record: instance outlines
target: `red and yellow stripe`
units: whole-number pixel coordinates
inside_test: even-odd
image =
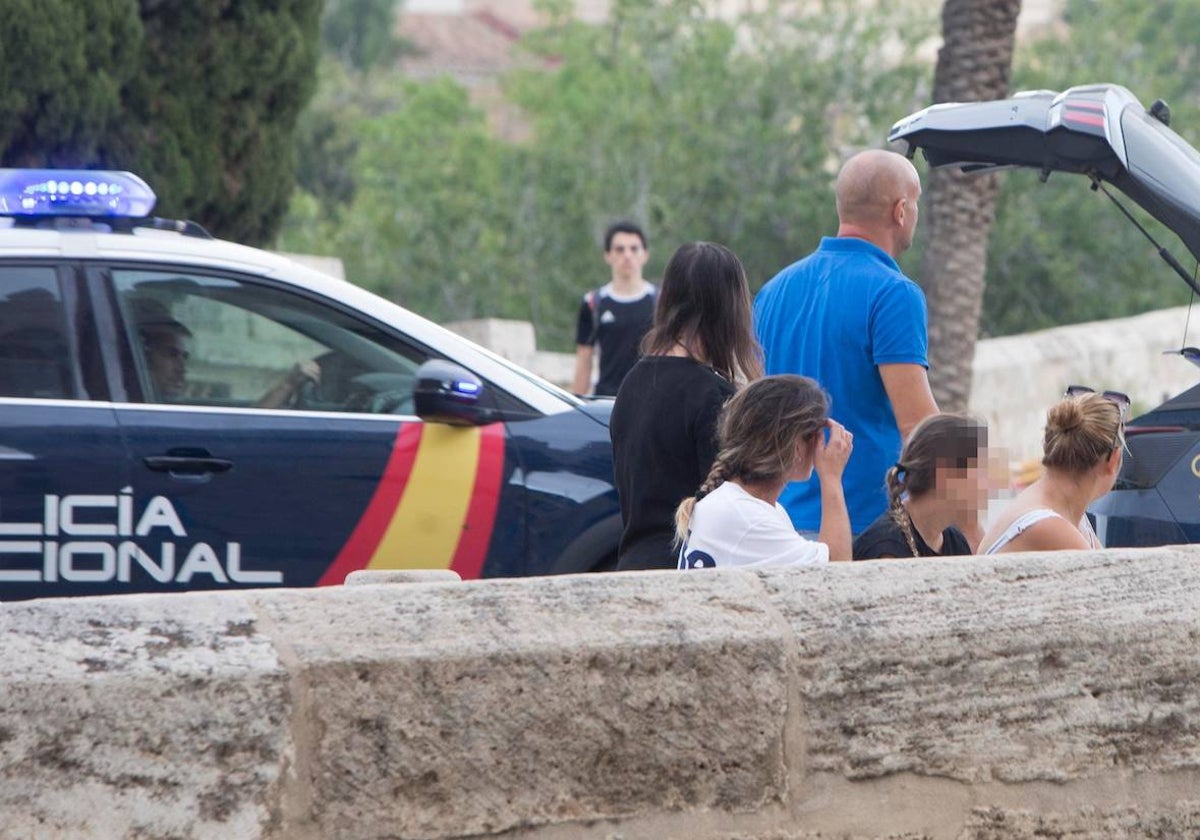
[[[465,579],[480,576],[493,529],[502,483],[505,435],[502,423],[476,428],[459,428],[435,424],[408,423],[399,428],[386,469],[363,516],[318,585],[340,584],[349,572],[361,569],[398,569],[451,568]]]

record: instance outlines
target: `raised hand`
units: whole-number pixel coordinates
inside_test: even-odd
[[[827,480],[840,480],[853,448],[853,435],[843,426],[835,420],[829,419],[826,423],[826,433],[818,440],[814,454],[814,469],[823,482]]]

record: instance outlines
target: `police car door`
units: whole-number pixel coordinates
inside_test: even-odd
[[[0,600],[98,592],[122,574],[120,546],[134,528],[129,477],[98,345],[98,327],[75,269],[40,261],[14,265],[11,261],[0,267]]]
[[[467,494],[483,449],[503,451],[503,432],[426,427],[412,414],[413,375],[427,354],[333,303],[253,277],[115,265],[100,273],[110,286],[127,345],[129,391],[140,399],[115,408],[131,454],[135,508],[140,522],[136,588],[205,588],[235,586],[300,586],[339,582],[347,571],[369,565],[431,567],[451,565],[462,530],[462,512],[442,503],[442,495]],[[411,493],[423,462],[431,493]],[[459,470],[455,458],[472,467]]]

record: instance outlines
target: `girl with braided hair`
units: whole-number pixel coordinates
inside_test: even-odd
[[[676,538],[680,546],[678,565],[679,569],[737,566],[821,565],[831,560],[850,560],[851,534],[841,477],[852,448],[852,435],[828,416],[828,396],[813,379],[794,375],[775,375],[751,383],[730,399],[717,426],[720,450],[698,493],[682,502],[676,512]],[[820,478],[822,515],[817,541],[807,539],[798,534],[778,499],[787,482],[808,480],[815,471]]]
[[[900,459],[888,472],[885,479],[890,508],[854,539],[853,560],[884,558],[971,555],[974,547],[966,534],[978,535],[979,516],[988,503],[989,484],[986,423],[966,414],[944,413],[928,417],[915,428],[902,449]]]

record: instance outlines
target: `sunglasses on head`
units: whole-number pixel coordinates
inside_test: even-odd
[[[1126,394],[1118,391],[1106,390],[1099,393],[1105,399],[1117,405],[1120,412],[1120,419],[1123,421],[1127,419],[1131,409],[1131,398]],[[1076,385],[1069,385],[1066,390],[1064,396],[1070,398],[1078,397],[1088,394],[1097,393],[1095,389],[1086,386]]]

